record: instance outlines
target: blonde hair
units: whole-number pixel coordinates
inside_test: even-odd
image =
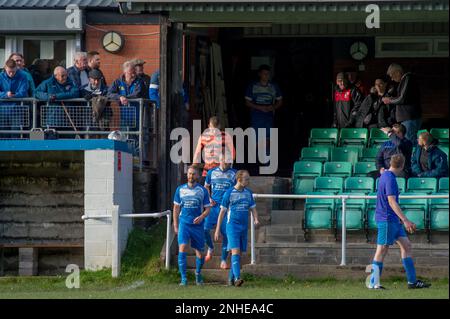
[[[404,165],[405,161],[405,157],[401,154],[396,154],[392,156],[390,160],[390,166],[393,168],[402,168]]]

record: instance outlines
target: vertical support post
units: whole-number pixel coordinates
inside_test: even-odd
[[[256,263],[255,258],[255,229],[254,218],[253,213],[250,214],[251,224],[251,230],[250,228],[251,234],[251,264],[253,265]]]
[[[112,251],[111,253],[112,259],[112,276],[113,278],[117,278],[120,274],[120,249],[119,244],[120,246],[119,228],[120,218],[119,213],[118,206],[115,206],[112,212],[112,243],[111,247]]]
[[[37,126],[37,100],[35,99],[33,99],[32,106],[32,129],[35,129]]]
[[[165,267],[168,271],[170,267],[170,247],[171,229],[171,212],[170,210],[166,216],[167,218],[166,243],[166,250]]]
[[[340,266],[345,266],[346,264],[346,202],[347,198],[348,197],[344,196],[342,198],[342,213],[341,217],[342,237],[342,243],[341,262]]]
[[[143,142],[143,123],[144,119],[143,118],[144,114],[143,109],[143,98],[139,99],[139,171],[142,172],[143,162],[143,149],[144,151]]]

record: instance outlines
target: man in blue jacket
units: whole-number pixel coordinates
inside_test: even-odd
[[[28,96],[34,96],[34,94],[36,87],[33,78],[31,74],[27,68],[25,68],[25,62],[24,57],[21,53],[15,52],[10,55],[10,59],[13,59],[16,63],[17,67],[20,72],[23,72],[27,79],[29,88],[28,91]]]
[[[414,176],[419,177],[433,177],[435,178],[448,177],[448,164],[447,155],[441,150],[437,146],[437,142],[429,132],[424,132],[419,135],[418,142],[418,146],[415,151],[412,158],[412,172]]]
[[[0,99],[23,98],[28,96],[28,82],[24,73],[19,71],[16,62],[12,59],[8,59],[5,64],[4,71],[0,73]],[[24,119],[24,115],[20,108],[17,108],[17,103],[11,102],[0,102],[0,126],[9,127],[14,130],[20,129],[23,124]],[[16,137],[12,135],[8,137]]]
[[[85,52],[76,52],[74,60],[74,65],[67,69],[68,76],[73,82],[80,90],[87,86],[89,84],[88,69],[88,63],[87,56]]]
[[[402,154],[405,158],[405,163],[404,168],[398,177],[407,177],[410,175],[411,167],[412,142],[405,137],[406,133],[406,129],[404,125],[400,124],[394,124],[392,128],[382,128],[381,130],[389,136],[389,140],[383,143],[380,148],[377,154],[376,159],[376,166],[377,170],[368,174],[375,178],[379,177],[385,170],[389,169],[391,157],[396,154]]]
[[[80,93],[78,88],[68,77],[67,71],[63,66],[59,66],[54,69],[54,75],[40,84],[37,88],[35,93],[35,97],[40,100],[46,101],[51,105],[47,112],[43,114],[44,118],[43,121],[44,125],[56,127],[59,126],[66,126],[67,120],[63,108],[57,107],[55,101],[68,99],[79,98]]]

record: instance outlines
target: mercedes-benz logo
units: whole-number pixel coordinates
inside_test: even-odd
[[[118,33],[113,31],[110,31],[105,34],[102,41],[104,49],[110,52],[116,53],[117,52],[122,48],[123,44],[124,41],[122,36]]]

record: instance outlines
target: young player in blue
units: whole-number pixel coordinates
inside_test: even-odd
[[[208,251],[205,258],[205,262],[207,262],[212,258],[214,246],[210,233],[211,229],[215,229],[217,223],[220,210],[220,206],[225,192],[236,184],[236,170],[229,167],[232,165],[226,162],[225,156],[221,156],[219,166],[208,171],[205,181],[205,188],[209,191],[211,198],[211,208],[210,213],[205,220],[205,239],[208,247]],[[224,218],[221,225],[222,243],[222,250],[220,268],[225,269],[227,268],[227,259],[228,255],[227,246],[228,242],[226,234],[226,222]]]
[[[240,262],[241,252],[245,252],[247,248],[248,216],[249,211],[253,214],[255,226],[259,224],[258,216],[255,203],[253,197],[253,193],[247,188],[250,178],[249,173],[245,170],[241,170],[236,173],[236,178],[237,182],[235,186],[227,191],[224,196],[222,201],[221,208],[215,232],[215,239],[218,240],[220,231],[220,226],[226,212],[227,213],[226,222],[226,232],[228,240],[228,250],[232,252],[231,261],[229,284],[234,285],[238,287],[242,285],[243,281],[240,276]]]
[[[182,185],[177,188],[174,197],[173,215],[174,221],[173,225],[175,234],[178,234],[178,240],[179,250],[178,259],[179,269],[181,276],[181,281],[180,285],[187,285],[186,269],[187,265],[186,256],[186,246],[190,243],[196,254],[196,269],[195,273],[197,286],[203,284],[203,280],[201,274],[201,269],[204,263],[204,259],[202,255],[205,243],[204,232],[204,218],[209,214],[210,208],[210,203],[208,191],[201,185],[197,183],[199,177],[199,173],[197,169],[191,166],[189,167],[187,175],[188,183]]]
[[[397,183],[396,176],[402,172],[405,164],[405,157],[401,154],[396,154],[391,157],[390,164],[390,168],[383,173],[380,178],[377,193],[376,213],[375,217],[376,219],[378,232],[377,237],[377,247],[372,266],[372,273],[368,287],[370,289],[385,289],[380,284],[379,279],[382,273],[384,259],[388,252],[390,246],[396,242],[400,248],[403,265],[405,269],[408,283],[408,288],[412,289],[429,287],[431,285],[416,279],[416,274],[414,264],[411,255],[411,244],[404,229],[411,233],[415,231],[416,225],[409,220],[402,211],[398,203],[399,192]]]

